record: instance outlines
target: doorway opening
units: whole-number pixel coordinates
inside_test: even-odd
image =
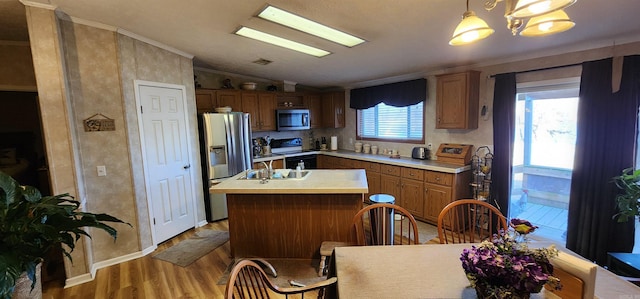
[[[561,82],[535,82],[517,85],[514,150],[512,165],[512,184],[508,217],[525,219],[537,226],[536,235],[545,237],[565,246],[570,189],[576,138],[577,111],[579,99],[579,77]]]

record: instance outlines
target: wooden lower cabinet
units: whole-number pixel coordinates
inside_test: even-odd
[[[372,172],[368,170],[366,170],[367,179],[369,192],[365,195],[365,202],[370,203],[369,198],[371,195],[383,193],[381,191],[381,175],[380,173]]]
[[[395,197],[395,203],[398,205],[403,206],[401,199],[401,188],[400,177],[392,175],[381,173],[380,191],[379,193],[391,195]]]
[[[469,185],[471,178],[471,171],[454,174],[393,165],[338,157],[319,155],[318,160],[319,168],[328,169],[365,169],[367,177],[369,191],[365,196],[365,202],[370,203],[369,196],[376,194],[388,194],[394,196],[396,204],[408,210],[416,218],[436,225],[439,213],[446,205],[455,200],[465,198],[471,198],[471,192]]]
[[[423,195],[424,183],[421,181],[409,179],[402,178],[401,189],[401,206],[408,210],[414,217],[424,218],[424,200]]]
[[[272,168],[275,169],[284,169],[285,167],[284,159],[277,159],[275,160],[271,160],[273,161],[271,164]],[[253,165],[253,169],[257,169],[264,168],[264,164],[261,162],[254,162]],[[270,163],[269,161],[265,161],[265,163],[269,164]]]
[[[438,216],[441,210],[448,204],[453,201],[452,196],[451,187],[427,183],[425,183],[425,191],[424,193],[425,203],[423,211],[423,218],[428,221],[433,223],[437,223]]]

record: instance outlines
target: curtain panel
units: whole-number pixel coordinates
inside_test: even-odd
[[[494,150],[494,159],[492,162],[492,184],[490,198],[493,199],[504,215],[508,215],[509,202],[511,186],[513,147],[515,136],[515,125],[516,87],[516,73],[496,74],[495,79],[493,106],[493,122],[494,134],[493,138]]]
[[[618,92],[612,92],[612,59],[584,62],[582,66],[577,132],[568,217],[567,242],[566,247],[588,259],[602,265],[607,264],[607,252],[632,252],[634,238],[634,221],[619,223],[613,217],[617,212],[615,197],[620,191],[612,181],[612,177],[619,175],[624,168],[635,166],[638,109],[640,90],[640,56],[629,56],[624,58],[620,88]]]
[[[404,107],[417,104],[427,99],[427,89],[426,78],[413,80],[362,88],[352,89],[350,92],[350,108],[361,110],[371,108],[382,102],[388,105],[396,107]]]

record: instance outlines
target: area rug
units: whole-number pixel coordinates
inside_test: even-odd
[[[208,253],[227,242],[229,239],[229,233],[225,231],[210,230],[209,229],[199,231],[190,238],[182,241],[175,245],[170,247],[152,257],[154,258],[170,262],[179,266],[186,267]]]
[[[313,259],[263,259],[270,263],[277,272],[277,277],[272,276],[269,270],[265,270],[270,280],[278,287],[291,287],[288,281],[291,280],[307,285],[326,280],[326,276],[319,277],[317,273],[318,270],[319,260]],[[222,285],[226,284],[228,279],[229,274],[235,263],[235,261],[228,266],[226,270],[218,280],[217,284]]]

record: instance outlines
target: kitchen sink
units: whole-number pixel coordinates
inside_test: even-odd
[[[278,180],[289,180],[304,179],[311,172],[307,170],[300,171],[300,177],[297,177],[297,172],[293,170],[288,170],[276,169],[272,175],[269,179]],[[240,177],[239,180],[258,180],[267,179],[267,171],[264,169],[260,169],[258,170],[249,170],[246,175]]]

